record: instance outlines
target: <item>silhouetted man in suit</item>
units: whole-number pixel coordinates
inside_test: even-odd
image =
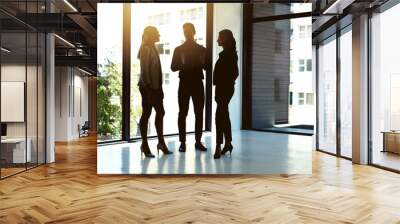
[[[179,114],[178,119],[179,135],[181,144],[179,150],[181,152],[186,152],[186,117],[188,113],[190,98],[192,98],[195,115],[195,140],[196,138],[195,149],[202,151],[206,151],[207,149],[201,142],[203,127],[203,118],[204,100],[203,69],[205,69],[206,60],[205,62],[206,49],[202,46],[196,43],[194,37],[196,32],[193,23],[185,23],[183,26],[184,35],[186,40],[183,44],[177,47],[174,51],[171,67],[171,71],[179,71],[179,76],[180,80],[178,92]]]

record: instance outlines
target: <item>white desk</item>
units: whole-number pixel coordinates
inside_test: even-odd
[[[25,152],[25,138],[2,138],[1,140],[2,150],[3,152],[3,147],[7,147],[6,148],[4,151],[9,149],[8,147],[13,147],[12,150],[12,162],[15,163],[20,163],[31,162],[31,145],[32,143],[30,138],[27,138],[27,142],[26,153]]]

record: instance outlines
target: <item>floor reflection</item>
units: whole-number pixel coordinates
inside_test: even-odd
[[[184,153],[179,152],[178,148],[180,144],[178,137],[170,137],[166,138],[166,143],[173,154],[169,155],[157,154],[156,146],[158,140],[150,140],[149,144],[152,151],[156,156],[155,158],[147,158],[142,155],[140,151],[140,146],[141,142],[99,146],[97,150],[98,162],[97,168],[99,174],[284,174],[310,174],[312,169],[312,137],[295,135],[249,131],[237,131],[233,133],[233,141],[234,149],[231,157],[229,154],[221,157],[219,160],[214,160],[213,156],[215,144],[215,139],[213,133],[205,133],[203,140],[209,151],[205,152],[201,152],[194,149],[194,135],[187,135],[187,151]]]

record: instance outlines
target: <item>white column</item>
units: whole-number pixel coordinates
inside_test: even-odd
[[[47,65],[46,70],[46,114],[46,156],[46,163],[51,163],[55,161],[55,147],[54,143],[55,125],[55,58],[54,47],[55,49],[54,34],[47,34],[46,39],[46,61]]]
[[[352,60],[352,92],[353,96],[352,105],[352,159],[354,163],[361,164],[368,164],[368,15],[363,15],[353,20],[352,29],[352,53],[353,51]]]

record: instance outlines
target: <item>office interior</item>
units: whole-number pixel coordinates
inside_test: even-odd
[[[75,30],[78,25],[70,27],[60,27],[54,24],[45,24],[47,18],[42,17],[52,11],[56,13],[64,10],[59,2],[45,1],[2,1],[0,14],[1,22],[0,28],[1,48],[1,136],[0,155],[0,175],[1,179],[23,172],[44,164],[55,162],[55,144],[77,140],[95,130],[96,101],[96,72],[95,55],[89,53],[96,45],[95,41],[85,43],[85,37]],[[68,41],[66,36],[70,36],[74,39]],[[62,33],[67,29],[68,33]]]
[[[194,19],[202,13],[203,30],[199,30],[204,45],[215,45],[217,29],[228,23],[234,32],[240,54],[240,77],[237,82],[235,95],[230,106],[231,118],[235,133],[251,133],[248,137],[256,145],[258,137],[278,149],[280,158],[287,158],[301,146],[311,151],[313,164],[303,166],[317,175],[309,174],[331,195],[340,195],[339,191],[347,192],[364,189],[363,193],[352,195],[367,204],[379,207],[387,203],[384,210],[377,210],[383,218],[369,217],[377,222],[396,222],[399,217],[391,209],[399,210],[395,201],[381,201],[389,188],[392,196],[397,195],[398,183],[396,179],[400,170],[399,104],[397,99],[400,83],[397,59],[399,32],[395,29],[400,13],[400,4],[395,0],[367,1],[317,0],[313,1],[295,1],[290,4],[275,1],[253,5],[238,1],[222,8],[222,3],[200,3],[182,14],[183,18]],[[96,160],[101,159],[118,165],[111,173],[134,170],[138,167],[126,167],[126,158],[136,158],[136,154],[127,155],[124,149],[141,143],[136,121],[141,111],[135,84],[137,64],[133,38],[131,52],[124,49],[124,14],[113,14],[112,19],[103,22],[97,15],[101,12],[101,4],[123,11],[123,6],[116,6],[122,2],[97,0],[79,1],[70,0],[56,1],[5,0],[0,2],[1,87],[1,108],[0,183],[2,187],[21,179],[28,181],[31,174],[53,183],[46,175],[59,177],[66,173],[56,173],[58,162],[65,169],[69,168],[75,172],[78,165],[71,158],[85,157],[78,163],[92,161],[82,174],[99,181],[90,187],[105,186],[107,176],[97,176]],[[205,78],[206,101],[204,129],[205,140],[211,147],[207,155],[211,158],[213,147],[214,114],[213,87]],[[109,114],[97,111],[99,88],[111,80],[119,85],[107,102],[115,111]],[[100,32],[109,32],[119,45],[110,47],[120,52],[107,62],[98,45],[101,40]],[[305,218],[318,217],[327,222],[333,217],[338,221],[348,222],[365,221],[358,210],[354,216],[334,209],[326,220],[316,212],[313,216],[306,212]],[[161,60],[166,60],[173,49],[173,42],[162,42],[158,47],[161,52]],[[97,146],[120,152],[118,157],[98,157]],[[173,74],[163,74],[165,87],[173,89],[177,81]],[[165,132],[173,147],[177,132],[177,126],[168,126]],[[97,122],[100,113],[114,122],[111,128]],[[294,182],[282,184],[283,188],[309,177],[297,176],[295,180],[285,174],[275,178],[287,178]],[[152,172],[157,173],[163,158],[161,154],[151,163],[157,163]],[[89,126],[88,137],[79,136],[87,120]],[[155,16],[147,19],[157,23],[168,19]],[[227,9],[234,18],[219,18]],[[113,76],[102,76],[104,69],[112,70]],[[129,179],[109,178],[129,185]],[[133,18],[129,23],[131,31],[137,28]],[[134,183],[143,186],[149,179],[143,179]],[[302,10],[296,7],[308,4],[311,9]],[[80,154],[87,144],[90,154]],[[239,150],[232,153],[232,158],[239,159]],[[268,51],[273,51],[268,61],[264,59]],[[189,171],[196,173],[196,165],[192,164]],[[361,197],[366,194],[374,195],[374,199]],[[214,60],[218,53],[216,49],[211,52]],[[266,44],[265,48],[256,47],[256,43]],[[167,169],[180,170],[179,164]],[[149,135],[155,135],[155,129],[151,127]],[[177,120],[166,115],[165,120]],[[274,161],[279,166],[290,166]],[[114,42],[102,40],[105,45]],[[188,136],[194,131],[188,128]],[[67,183],[78,182],[76,178]],[[208,176],[203,182],[211,181]],[[166,95],[166,100],[174,97]],[[222,166],[219,170],[228,170]],[[269,183],[267,178],[261,180]]]
[[[369,55],[364,71],[368,72],[368,80],[362,83],[367,99],[363,99],[366,114],[363,118],[363,133],[358,154],[362,154],[364,163],[397,170],[397,104],[394,96],[397,89],[396,69],[393,54],[396,48],[388,44],[394,35],[385,35],[396,18],[397,5],[391,2],[376,4],[369,8],[360,3],[347,4],[338,17],[327,12],[319,16],[310,17],[308,6],[312,8],[314,14],[319,13],[318,8],[324,8],[323,1],[318,4],[297,3],[290,5],[278,4],[256,4],[252,6],[238,3],[226,8],[232,11],[231,18],[222,13],[222,6],[200,3],[191,11],[190,7],[182,14],[181,19],[191,19],[199,26],[198,40],[201,44],[213,46],[218,28],[230,22],[239,44],[241,76],[236,85],[237,90],[230,106],[234,130],[248,130],[313,135],[316,149],[348,159],[353,158],[353,117],[361,116],[352,112],[354,94],[352,90],[354,80],[354,54],[350,51],[354,48],[353,23],[362,13],[370,15],[368,29],[363,36],[370,41],[363,46],[364,54]],[[77,25],[69,14],[62,25],[43,25],[43,17],[34,17],[50,11],[76,13],[77,8],[64,3],[20,1],[2,1],[2,12],[5,22],[2,26],[2,58],[3,105],[2,134],[4,142],[2,161],[3,176],[7,176],[5,168],[17,172],[44,163],[49,156],[48,161],[54,161],[54,155],[47,150],[54,151],[54,143],[79,139],[81,126],[89,126],[92,133],[96,130],[96,104],[97,66],[96,59],[105,60],[107,52],[99,51],[98,58],[94,36],[95,26],[88,26],[95,23],[94,4],[79,3],[80,10],[89,12],[84,15],[88,23]],[[120,87],[110,101],[116,108],[113,130],[103,131],[103,125],[97,133],[97,142],[140,141],[137,125],[140,114],[140,96],[134,83],[138,76],[138,61],[134,56],[139,38],[132,34],[130,81],[130,103],[123,94],[123,57],[122,42],[123,19],[121,14],[112,20],[120,25],[100,18],[98,32],[114,31],[113,40],[107,41],[98,36],[98,42],[106,47],[116,47],[118,53],[110,59],[117,62],[117,81]],[[257,60],[266,61],[261,56],[268,51],[253,44],[261,41],[268,26],[281,27],[273,32],[273,52],[280,52],[268,61],[279,61],[282,70],[270,71],[274,64],[260,64]],[[206,99],[204,131],[213,130],[215,104],[212,99],[212,87],[210,81],[206,79]],[[165,72],[166,99],[172,101],[177,82],[176,75]],[[161,50],[161,59],[166,62],[174,47],[167,34],[166,40],[158,45]],[[164,18],[157,15],[150,18],[152,23],[161,24],[170,18],[167,12]],[[178,134],[175,125],[168,125],[165,134],[170,135]],[[134,19],[136,9],[132,9],[131,26],[144,26]],[[104,8],[122,11],[122,6],[111,3]],[[215,47],[211,53],[215,62],[219,50]],[[102,75],[103,64],[99,63],[99,78],[103,79]],[[129,116],[121,108],[129,103]],[[45,76],[56,73],[49,84]],[[155,135],[155,129],[150,127],[150,135]],[[192,132],[193,127],[188,123],[188,133]],[[54,120],[48,122],[48,117],[52,117],[54,107]],[[21,155],[11,153],[20,148]],[[176,117],[165,117],[172,122]],[[208,15],[213,9],[213,19]],[[56,32],[50,38],[48,32]],[[312,40],[312,48],[306,47]],[[116,42],[121,43],[117,46],[110,46]],[[167,116],[178,114],[171,111]],[[54,130],[48,130],[49,126],[54,126]],[[47,97],[52,89],[53,96]],[[12,154],[16,156],[14,164]],[[16,157],[21,157],[22,164]],[[357,157],[353,161],[360,162]]]

